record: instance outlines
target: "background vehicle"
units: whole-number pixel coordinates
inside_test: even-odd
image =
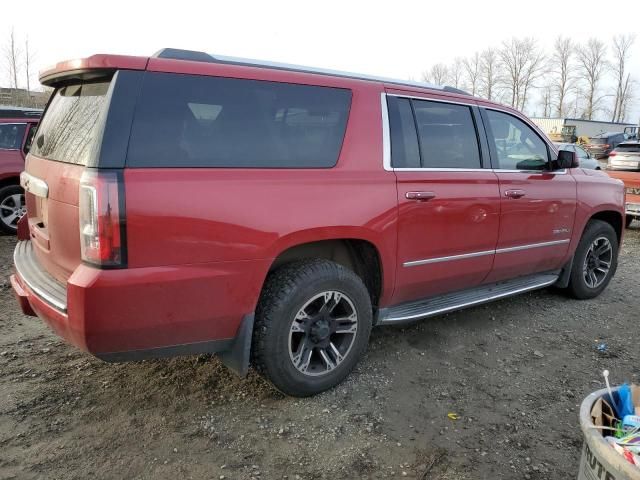
[[[606,132],[617,132],[621,133],[625,132],[627,128],[631,127],[635,124],[627,123],[609,122],[571,118],[559,118],[533,117],[531,120],[543,130],[553,142],[572,143],[576,143],[583,137],[593,137]]]
[[[619,170],[636,171],[640,170],[640,142],[636,141],[625,141],[625,142],[618,144],[612,152],[610,152],[608,160],[608,169],[613,170]]]
[[[372,326],[400,324],[555,284],[579,299],[592,298],[603,292],[615,272],[624,216],[623,185],[600,172],[578,168],[575,153],[557,150],[525,116],[515,110],[444,87],[167,49],[151,57],[97,56],[60,64],[40,76],[43,84],[56,87],[30,151],[21,181],[26,188],[27,214],[20,222],[12,286],[24,313],[39,316],[68,341],[106,361],[121,361],[181,354],[218,353],[226,364],[244,375],[250,362],[284,393],[308,396],[336,385],[349,374],[365,350]]]
[[[571,152],[575,152],[579,162],[580,167],[590,169],[601,170],[600,163],[594,158],[592,158],[588,151],[587,151],[580,146],[572,143],[555,143],[559,150],[565,150]]]
[[[1,107],[0,112],[0,231],[15,234],[18,220],[26,211],[23,191],[19,184],[19,176],[24,167],[24,160],[37,126],[42,110]]]
[[[598,159],[608,157],[609,153],[621,142],[625,141],[625,137],[624,133],[616,132],[610,132],[604,133],[589,138],[589,143],[585,147],[594,158]]]

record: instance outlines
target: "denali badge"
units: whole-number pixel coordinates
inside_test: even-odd
[[[567,234],[571,231],[567,228],[561,228],[557,229],[554,229],[553,232],[554,235],[558,235],[560,234],[567,233]]]

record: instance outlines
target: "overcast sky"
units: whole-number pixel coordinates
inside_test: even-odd
[[[71,0],[61,2],[34,0],[26,1],[3,1],[0,19],[0,39],[4,47],[12,27],[21,44],[27,35],[34,54],[35,69],[39,70],[60,60],[102,53],[149,55],[164,47],[177,47],[227,55],[263,59],[401,78],[420,78],[422,71],[437,62],[450,63],[455,56],[465,56],[514,36],[533,36],[549,51],[556,35],[561,34],[581,43],[593,35],[610,44],[613,34],[639,31],[638,22],[630,21],[631,16],[640,14],[640,7],[628,1],[584,1],[570,3],[559,1],[494,1],[460,0],[433,2],[423,1],[339,1],[325,0],[313,2],[298,1],[159,1],[112,0],[99,2]],[[629,67],[633,76],[640,82],[640,37],[634,46]],[[640,117],[640,101],[636,101],[633,108],[633,121]],[[4,66],[0,80],[3,86],[9,84]],[[612,89],[612,79],[607,79],[607,86]],[[635,90],[640,98],[640,84]],[[527,109],[532,113],[534,103]]]

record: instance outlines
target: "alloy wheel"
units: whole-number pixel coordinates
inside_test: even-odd
[[[26,212],[26,207],[24,195],[23,193],[17,193],[5,197],[0,204],[0,220],[7,226],[13,229],[17,229],[17,224],[20,219]]]
[[[325,291],[314,296],[300,308],[291,324],[289,335],[289,353],[291,361],[297,370],[305,375],[312,376],[319,376],[327,374],[339,366],[349,354],[354,344],[357,333],[358,323],[358,316],[352,300],[342,292],[334,291]]]
[[[583,266],[583,274],[585,282],[587,286],[594,289],[598,287],[604,282],[608,275],[612,264],[613,256],[613,249],[611,243],[608,238],[601,236],[594,240],[587,251]]]

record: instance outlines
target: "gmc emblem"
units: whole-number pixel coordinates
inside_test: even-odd
[[[636,195],[640,195],[640,188],[627,187],[626,189],[626,193],[629,194]]]

